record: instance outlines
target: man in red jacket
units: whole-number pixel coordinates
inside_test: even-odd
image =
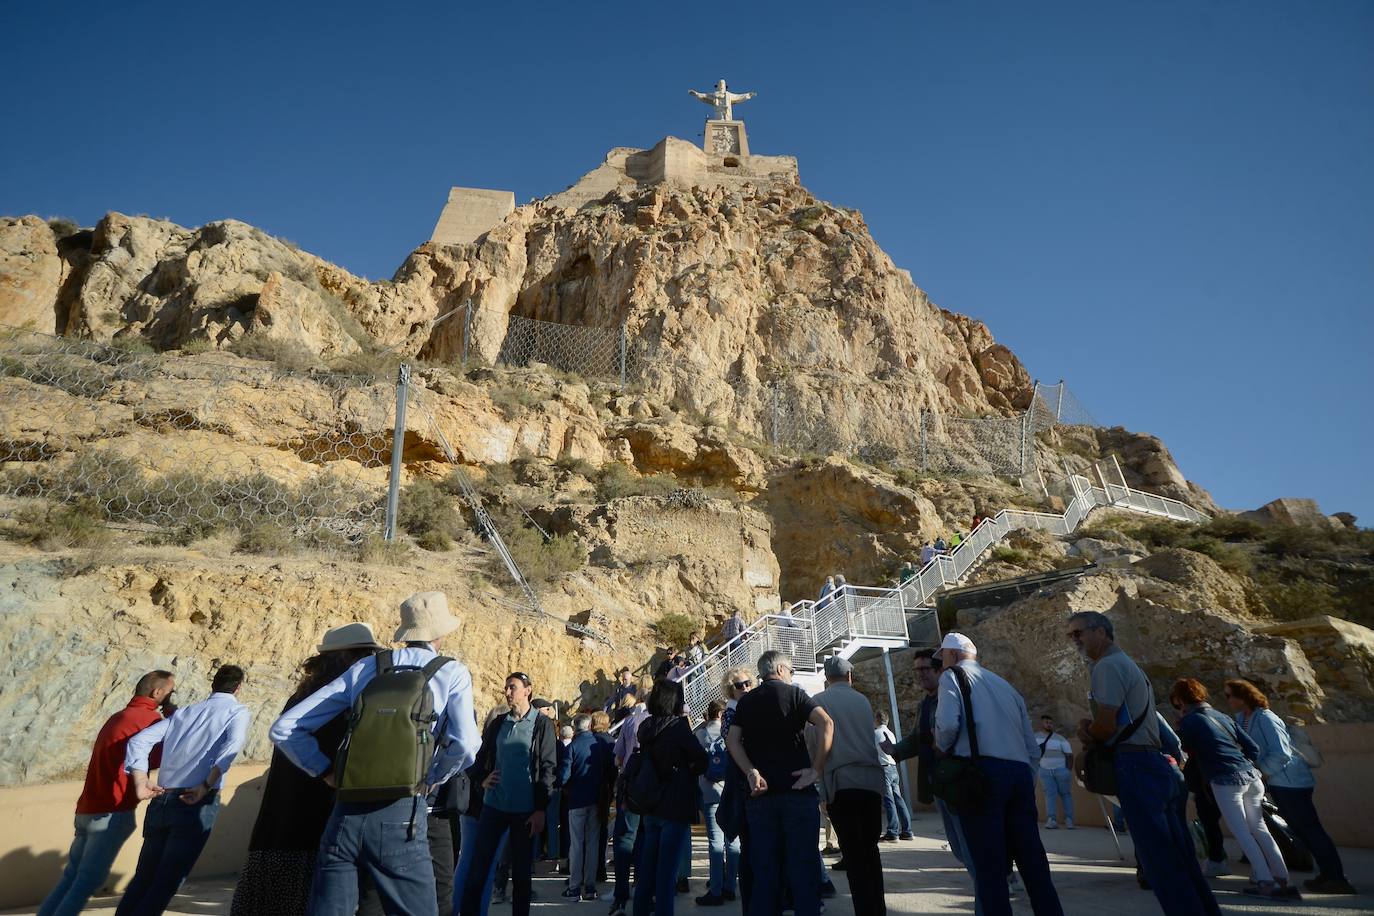
[[[122,846],[135,829],[135,809],[139,803],[124,764],[128,739],[171,713],[176,708],[169,702],[175,686],[173,673],[163,670],[146,673],[138,682],[134,695],[125,708],[110,717],[99,732],[88,765],[84,787],[76,805],[75,836],[69,852],[69,861],[57,886],[47,897],[39,911],[40,916],[73,916],[81,912],[91,895],[103,885]],[[158,766],[159,748],[150,762],[150,768]]]

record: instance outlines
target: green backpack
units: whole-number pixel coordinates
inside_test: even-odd
[[[338,800],[348,802],[373,802],[411,797],[423,792],[433,755],[432,727],[438,717],[433,708],[433,698],[428,686],[434,674],[453,659],[439,655],[422,667],[395,664],[391,650],[377,654],[377,674],[365,687],[354,702],[348,723],[348,731],[338,753]]]

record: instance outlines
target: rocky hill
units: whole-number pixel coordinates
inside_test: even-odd
[[[619,188],[574,210],[551,198],[520,207],[470,245],[419,247],[389,281],[370,282],[243,223],[224,221],[189,230],[165,221],[110,213],[90,230],[31,217],[0,219],[0,324],[12,328],[0,342],[1,562],[9,588],[0,593],[0,783],[49,780],[79,768],[96,723],[126,697],[131,676],[153,665],[176,666],[188,700],[205,694],[204,673],[224,660],[246,664],[255,722],[249,756],[265,756],[264,730],[322,628],[359,617],[389,633],[398,601],[414,589],[443,588],[465,620],[453,650],[474,668],[482,707],[498,702],[500,678],[512,667],[532,671],[542,693],[573,704],[598,700],[619,663],[645,664],[682,621],[709,630],[738,608],[749,616],[813,594],[827,572],[882,584],[929,539],[1010,505],[1062,510],[1047,485],[974,471],[949,477],[921,471],[900,447],[862,460],[770,438],[782,402],[793,429],[826,431],[818,441],[874,440],[919,426],[923,409],[945,417],[1017,418],[1032,405],[1032,379],[981,322],[939,308],[876,246],[859,213],[819,201],[793,182],[760,186]],[[966,621],[995,664],[1016,665],[1036,700],[1053,696],[1036,638],[1066,607],[1098,604],[1153,624],[1141,634],[1163,646],[1183,635],[1229,665],[1272,673],[1295,705],[1332,717],[1365,716],[1364,683],[1320,666],[1301,635],[1263,634],[1284,613],[1258,577],[1213,577],[1205,548],[1114,541],[1103,530],[1095,541],[1140,549],[1133,559],[1025,610]],[[1215,510],[1207,492],[1186,480],[1159,439],[1122,430],[1057,425],[1035,435],[1046,475],[1116,454],[1129,484]],[[536,320],[624,335],[628,380],[502,358],[514,321]],[[404,438],[400,547],[377,539],[388,472],[393,371],[403,358],[414,362],[416,408]],[[483,539],[446,451],[451,446],[541,600],[531,610]],[[980,575],[1008,574],[1065,563],[1067,546],[1039,541],[994,560]],[[50,699],[81,696],[81,709],[53,717]]]

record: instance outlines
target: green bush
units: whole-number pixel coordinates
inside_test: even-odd
[[[700,629],[696,621],[684,614],[674,612],[666,614],[653,623],[652,627],[660,642],[671,649],[685,648],[689,643],[692,635]]]
[[[541,392],[522,386],[500,385],[488,388],[487,392],[492,404],[498,408],[508,417],[516,416],[526,410],[538,407],[546,398]]]
[[[488,465],[485,469],[484,486],[490,490],[498,490],[504,487],[515,483],[516,475],[514,467],[510,463]]]
[[[97,505],[88,499],[73,504],[51,507],[27,506],[16,513],[16,536],[44,550],[102,546],[113,541],[113,534],[104,524],[104,519]]]
[[[574,458],[565,456],[558,459],[554,462],[554,468],[592,480],[596,478],[597,468],[584,458]]]
[[[1282,578],[1276,575],[1266,576],[1259,590],[1261,600],[1272,616],[1281,620],[1296,620],[1319,615],[1344,616],[1344,609],[1337,590],[1328,583],[1304,577]]]
[[[608,462],[597,473],[595,482],[599,501],[605,502],[619,498],[633,496],[663,496],[681,488],[681,484],[673,477],[664,475],[653,475],[639,476],[628,466],[619,462]]]
[[[319,357],[298,341],[276,339],[260,334],[248,334],[230,343],[228,347],[229,351],[241,357],[275,363],[278,369],[287,372],[304,372],[319,366]]]
[[[400,527],[415,538],[417,545],[426,550],[443,551],[450,548],[454,539],[460,536],[466,526],[451,497],[432,481],[418,480],[401,489],[397,519]]]
[[[1005,546],[996,546],[990,555],[993,560],[1016,566],[1026,566],[1032,561],[1032,554],[1025,549]]]
[[[214,343],[207,338],[202,337],[186,341],[179,349],[180,353],[185,356],[190,356],[197,355],[215,350]]]
[[[47,224],[54,236],[56,240],[60,241],[81,231],[79,224],[69,218],[61,217],[54,217],[47,220]]]
[[[399,566],[407,565],[413,560],[413,552],[409,545],[400,540],[388,541],[380,534],[372,533],[362,540],[358,547],[358,560],[362,563],[372,565]]]
[[[534,528],[516,526],[502,532],[502,538],[516,563],[528,580],[547,581],[582,568],[587,561],[587,554],[575,537],[568,535],[556,535],[546,542]]]
[[[1236,515],[1218,515],[1198,529],[1225,541],[1255,541],[1263,539],[1265,531],[1264,527],[1252,520]]]
[[[1304,526],[1275,526],[1265,534],[1263,548],[1266,553],[1280,557],[1304,557],[1313,558],[1330,557],[1340,552],[1340,532]]]
[[[277,556],[293,553],[299,546],[293,537],[291,531],[284,526],[270,521],[257,521],[242,528],[235,548],[238,552]]]

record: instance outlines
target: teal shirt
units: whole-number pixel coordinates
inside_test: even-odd
[[[498,732],[495,762],[500,775],[499,784],[485,791],[484,804],[508,813],[532,812],[534,808],[533,787],[530,770],[533,737],[536,720],[540,713],[532,707],[523,718],[517,719],[513,712],[506,715]]]

